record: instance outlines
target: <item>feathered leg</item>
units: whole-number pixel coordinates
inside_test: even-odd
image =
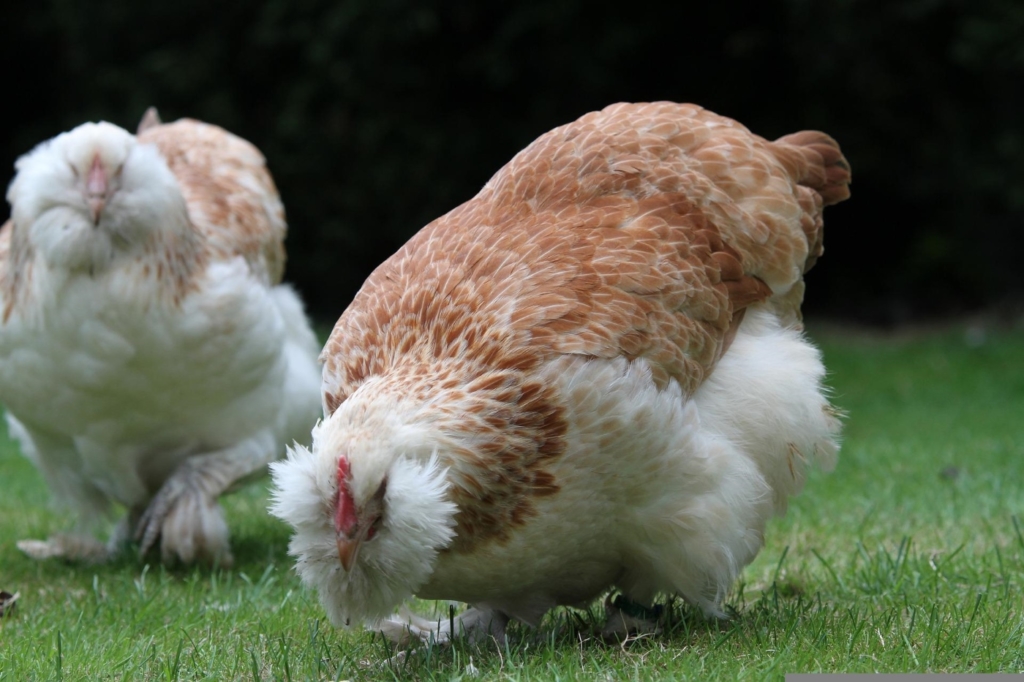
[[[7,413],[8,433],[19,442],[22,452],[37,468],[44,477],[58,504],[73,508],[78,514],[76,532],[53,534],[46,540],[26,539],[17,542],[18,548],[33,559],[40,560],[54,558],[95,563],[109,560],[112,554],[111,550],[90,533],[91,527],[109,511],[109,499],[82,475],[80,457],[73,441],[68,437],[32,428]]]
[[[160,538],[161,556],[165,563],[177,559],[187,564],[199,560],[227,567],[234,563],[229,544],[229,531],[217,498],[246,479],[265,473],[266,465],[277,456],[277,444],[269,431],[241,443],[217,452],[194,456],[184,461],[166,481],[143,513],[135,529],[134,538],[140,545],[140,553],[145,555]]]
[[[33,559],[42,560],[53,558],[90,563],[104,563],[114,556],[106,545],[94,537],[84,534],[59,533],[50,536],[47,540],[24,539],[17,542],[17,548]]]
[[[404,648],[423,643],[448,643],[456,637],[464,637],[470,642],[476,644],[492,639],[502,645],[505,640],[505,632],[509,617],[502,612],[491,609],[472,607],[457,616],[441,617],[433,620],[418,616],[403,607],[400,613],[376,624],[375,629],[397,645]]]

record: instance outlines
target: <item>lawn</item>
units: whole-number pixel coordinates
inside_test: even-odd
[[[15,611],[0,621],[0,680],[441,679],[780,679],[786,672],[1024,672],[1024,330],[947,329],[888,336],[838,329],[812,330],[825,351],[836,403],[848,413],[840,463],[832,474],[814,474],[785,517],[770,523],[765,550],[743,575],[729,602],[737,615],[723,623],[707,623],[685,606],[673,603],[673,620],[662,635],[609,644],[590,635],[597,614],[557,610],[540,630],[513,628],[506,646],[473,648],[461,642],[386,664],[390,652],[381,640],[367,633],[335,631],[326,621],[314,595],[302,589],[289,564],[286,526],[265,514],[266,484],[251,487],[226,499],[238,566],[231,571],[171,570],[128,557],[112,565],[88,566],[32,562],[15,548],[17,538],[43,537],[68,525],[48,504],[48,494],[40,478],[6,438],[0,438],[0,590],[21,593]]]

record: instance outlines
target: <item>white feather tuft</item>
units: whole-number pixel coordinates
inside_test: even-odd
[[[338,454],[332,451],[324,452],[324,426],[321,422],[314,428],[312,450],[299,446],[289,449],[287,460],[270,465],[275,486],[270,512],[293,526],[295,531],[290,544],[290,553],[297,558],[296,569],[305,584],[316,589],[332,623],[342,627],[374,622],[389,615],[429,578],[440,550],[448,545],[454,536],[456,506],[448,499],[446,473],[434,455],[424,461],[401,456],[394,460],[388,472],[382,525],[375,537],[364,542],[357,560],[349,574],[340,565],[333,525]]]
[[[744,448],[772,488],[774,508],[777,513],[785,512],[787,498],[801,491],[809,465],[815,464],[830,471],[837,460],[840,425],[836,410],[829,404],[823,384],[825,373],[820,351],[805,339],[799,330],[783,327],[777,318],[766,310],[752,307],[748,312],[733,344],[708,379],[693,397],[699,406],[704,426]]]

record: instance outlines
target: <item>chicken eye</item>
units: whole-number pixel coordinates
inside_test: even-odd
[[[378,517],[371,525],[367,532],[366,536],[366,540],[372,539],[376,534],[382,522],[382,518]]]

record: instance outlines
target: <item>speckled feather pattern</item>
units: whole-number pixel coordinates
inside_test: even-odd
[[[182,119],[172,123],[148,127],[137,135],[139,143],[155,145],[178,180],[194,227],[203,237],[211,258],[223,261],[239,255],[244,257],[250,268],[269,284],[281,282],[285,263],[284,239],[287,233],[284,209],[262,154],[250,143],[213,125],[190,119]]]
[[[439,403],[440,419],[467,438],[443,464],[451,468],[452,494],[460,508],[455,551],[468,551],[483,541],[501,539],[533,514],[533,499],[558,492],[549,464],[565,451],[565,400],[536,370],[559,357],[644,359],[657,386],[675,383],[691,396],[713,371],[748,306],[763,302],[789,325],[798,324],[804,273],[821,252],[822,207],[848,197],[849,168],[834,141],[823,133],[801,132],[770,143],[736,122],[691,104],[615,104],[541,136],[498,172],[474,198],[425,227],[372,274],[336,326],[324,349],[324,408],[328,415],[370,378],[386,376],[387,391],[428,401],[441,392],[459,397]]]

